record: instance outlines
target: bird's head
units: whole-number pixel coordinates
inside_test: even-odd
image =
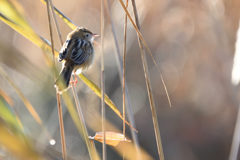
[[[77,30],[77,36],[78,34],[79,38],[86,40],[92,43],[94,42],[94,38],[100,36],[97,34],[93,34],[92,32],[85,28],[77,28],[76,32]]]

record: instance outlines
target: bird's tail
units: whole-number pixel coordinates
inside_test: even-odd
[[[55,82],[55,85],[54,85],[57,90],[57,92],[61,94],[68,89],[71,76],[73,70],[73,66],[69,65],[65,66],[64,66],[60,73]]]

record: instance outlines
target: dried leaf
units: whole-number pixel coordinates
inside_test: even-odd
[[[107,145],[116,146],[121,142],[131,142],[131,140],[127,140],[125,136],[124,138],[124,135],[120,133],[112,132],[105,132],[106,139],[106,143]],[[98,141],[102,143],[103,143],[103,132],[97,132],[94,137],[89,137],[89,139],[93,139]]]

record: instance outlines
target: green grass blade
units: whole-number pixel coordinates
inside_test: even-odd
[[[14,89],[19,96],[22,101],[28,110],[29,112],[35,120],[42,128],[46,135],[49,141],[52,139],[52,138],[47,130],[43,125],[43,123],[40,117],[32,105],[24,95],[21,91],[16,85],[8,76],[0,66],[0,75],[2,75],[6,80]]]
[[[1,0],[0,3],[0,18],[3,22],[7,24],[11,27],[16,31],[17,31],[32,42],[38,46],[42,48],[45,44],[45,43],[32,29],[27,22],[24,17],[24,13],[22,8],[20,4],[13,0],[14,1]]]
[[[25,28],[24,29],[29,31],[30,32],[34,32],[30,26],[28,24],[24,17],[25,17],[24,14],[25,16],[24,9],[22,7],[17,1],[13,0],[12,1],[6,0],[1,0],[0,3],[0,12],[4,15],[6,16],[7,14],[7,18],[10,19],[14,20],[16,24],[18,24],[21,28]]]
[[[24,134],[22,127],[17,118],[12,111],[9,105],[4,99],[1,95],[0,98],[0,145],[4,146],[7,150],[7,151],[11,153],[18,158],[25,159],[34,159],[38,160],[42,159],[36,151],[31,145],[29,140]]]
[[[2,75],[7,81],[15,90],[25,105],[26,107],[29,111],[33,117],[39,125],[42,125],[42,121],[37,113],[31,104],[20,90],[15,84],[7,75],[0,66],[0,75]]]
[[[28,30],[23,28],[19,23],[15,23],[17,22],[10,19],[0,12],[0,20],[1,20],[12,28],[16,31],[23,35],[24,37],[28,39],[36,45],[42,48],[45,45],[41,38],[35,34]]]
[[[10,105],[9,102],[6,102],[6,97],[3,97],[1,93],[0,98],[0,116],[8,125],[13,126],[13,127],[23,131],[22,125],[20,121],[18,120],[16,116],[14,116],[13,111],[9,105]]]
[[[24,135],[19,133],[20,132],[16,132],[16,130],[8,126],[0,119],[0,131],[1,129],[0,136],[0,144],[6,148],[6,149],[18,158],[21,159],[29,159],[40,160],[41,158],[29,143]]]

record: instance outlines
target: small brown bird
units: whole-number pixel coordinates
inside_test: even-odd
[[[61,94],[69,88],[69,84],[72,73],[75,75],[75,80],[72,84],[76,84],[77,80],[76,77],[76,73],[78,74],[82,72],[84,70],[88,69],[92,64],[94,57],[95,54],[93,46],[94,38],[98,36],[97,34],[93,34],[92,32],[87,29],[83,28],[76,28],[76,29],[68,34],[67,39],[59,53],[59,61],[65,60],[62,65],[62,69],[60,73],[55,82],[55,87],[57,90],[57,92]]]

